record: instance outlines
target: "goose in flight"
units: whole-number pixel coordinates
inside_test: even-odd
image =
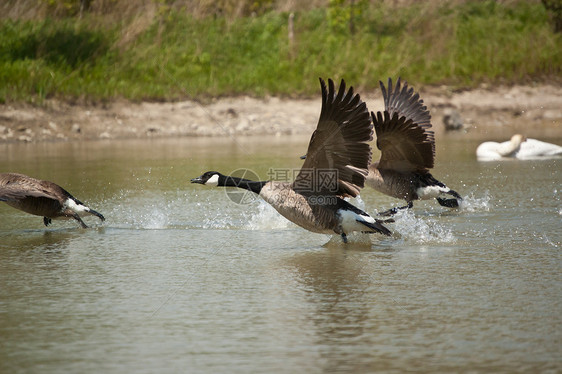
[[[414,200],[436,198],[440,205],[451,208],[458,207],[461,196],[434,177],[428,170],[434,167],[435,147],[434,133],[431,129],[431,116],[419,95],[405,83],[402,85],[399,77],[394,88],[390,77],[388,83],[388,89],[380,82],[385,108],[384,112],[371,113],[376,135],[376,144],[381,153],[380,159],[369,166],[369,170],[366,180],[366,185],[392,197],[403,199],[407,202],[407,206],[392,208],[381,215],[390,215],[396,213],[398,209],[412,208]],[[452,198],[443,198],[444,194],[452,195]]]
[[[0,200],[15,208],[34,215],[43,216],[43,221],[46,227],[51,223],[52,219],[76,219],[83,228],[88,228],[80,216],[88,214],[97,216],[101,221],[105,220],[104,216],[96,211],[86,206],[61,187],[53,182],[37,179],[26,175],[14,173],[2,173],[0,176]]]
[[[333,80],[328,80],[328,88],[321,78],[322,106],[319,121],[309,143],[305,162],[293,182],[275,181],[253,181],[232,176],[227,176],[215,171],[209,171],[190,181],[194,183],[223,187],[235,187],[248,190],[257,194],[270,204],[284,217],[303,228],[316,233],[337,233],[346,243],[348,234],[355,231],[391,235],[391,231],[381,224],[385,222],[375,219],[342,198],[357,196],[364,185],[368,167],[371,160],[371,151],[369,143],[372,139],[373,128],[366,105],[354,91],[351,86],[347,92],[344,79],[336,92]]]

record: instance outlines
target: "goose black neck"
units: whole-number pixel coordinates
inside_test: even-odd
[[[220,175],[218,186],[231,187],[236,187],[248,190],[253,192],[259,194],[264,185],[268,182],[266,181],[254,181],[246,179],[236,177],[232,176],[228,176]]]

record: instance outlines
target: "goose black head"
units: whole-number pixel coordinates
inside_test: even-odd
[[[206,185],[214,186],[218,186],[219,182],[219,178],[223,175],[215,171],[208,171],[196,178],[191,179],[191,183],[196,183]]]

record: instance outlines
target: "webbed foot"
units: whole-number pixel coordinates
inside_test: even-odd
[[[446,199],[437,197],[436,199],[440,205],[446,207],[451,208],[455,208],[459,207],[459,204],[458,199],[454,198],[450,199]]]
[[[387,216],[385,217],[391,216],[395,214],[400,210],[407,209],[409,209],[413,207],[413,203],[411,200],[406,206],[398,207],[393,208],[388,210],[378,214],[380,215],[378,216]]]

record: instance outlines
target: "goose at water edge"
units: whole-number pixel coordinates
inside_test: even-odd
[[[30,214],[41,216],[46,227],[51,223],[52,219],[76,219],[83,228],[88,228],[80,216],[87,214],[97,216],[101,221],[105,220],[104,216],[96,211],[86,206],[61,187],[53,182],[37,179],[26,175],[14,173],[2,173],[0,176],[0,201],[3,201],[10,206]]]
[[[372,138],[373,129],[366,106],[358,94],[354,94],[351,86],[347,92],[344,80],[341,81],[337,95],[332,79],[328,80],[328,90],[324,81],[320,79],[322,95],[322,106],[319,121],[309,143],[306,159],[294,182],[270,181],[256,181],[224,175],[215,171],[206,172],[190,182],[213,186],[242,188],[256,193],[275,208],[280,214],[292,222],[314,233],[339,234],[346,243],[348,233],[356,231],[388,235],[392,234],[382,223],[346,201],[341,197],[356,197],[363,186],[371,158],[371,150],[368,143]],[[327,175],[320,176],[321,172]]]
[[[478,161],[489,161],[507,159],[518,159],[522,160],[529,159],[545,158],[562,156],[562,146],[541,141],[534,139],[530,139],[520,134],[515,134],[507,141],[501,143],[489,141],[482,143],[477,148],[476,153]]]

